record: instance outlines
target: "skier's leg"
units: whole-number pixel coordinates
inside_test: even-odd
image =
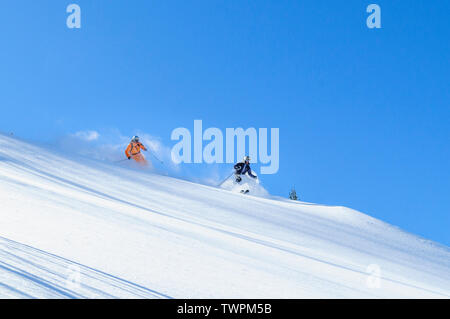
[[[148,166],[148,162],[146,160],[142,155],[143,154],[140,153],[136,154],[133,158],[134,160],[142,166]]]
[[[239,174],[236,173],[235,175],[235,179],[237,183],[239,183],[243,180],[242,179]]]

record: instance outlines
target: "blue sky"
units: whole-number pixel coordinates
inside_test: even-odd
[[[280,127],[280,169],[278,174],[263,176],[263,184],[272,194],[286,196],[293,184],[302,200],[319,203],[352,207],[412,232],[448,245],[450,241],[450,155],[449,147],[450,133],[450,25],[448,21],[450,1],[311,1],[167,1],[7,0],[0,3],[1,48],[0,53],[0,129],[34,141],[50,142],[59,137],[82,130],[117,130],[126,135],[143,132],[160,137],[164,145],[171,146],[170,135],[174,127],[192,128],[194,119],[202,119],[204,127],[270,127]],[[74,31],[66,27],[66,6],[75,2],[82,8],[82,28]],[[372,2],[381,6],[382,29],[368,29],[366,8]],[[191,170],[206,175],[211,167],[199,164]],[[226,174],[230,167],[221,165],[221,173]]]

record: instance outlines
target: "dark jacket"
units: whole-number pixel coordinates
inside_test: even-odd
[[[250,165],[243,162],[240,162],[234,165],[234,169],[236,170],[236,174],[241,175],[243,175],[247,173],[250,177],[256,178],[258,176],[253,175],[251,170]]]

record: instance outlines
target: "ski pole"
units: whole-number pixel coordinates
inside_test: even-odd
[[[224,180],[217,185],[217,187],[221,186],[224,182],[234,174],[234,172],[231,173],[231,174],[227,176]]]
[[[164,162],[160,160],[157,156],[152,153],[154,152],[149,152],[150,154],[162,164],[164,164]]]

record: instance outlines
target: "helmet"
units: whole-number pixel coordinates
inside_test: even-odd
[[[244,156],[244,160],[243,158],[244,162],[248,162],[246,161],[250,162],[251,159],[250,156]]]
[[[135,142],[139,142],[139,137],[137,136],[133,136],[131,141]]]

